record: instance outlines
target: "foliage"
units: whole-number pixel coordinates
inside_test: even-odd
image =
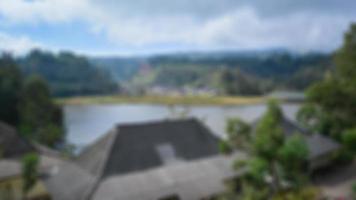
[[[309,154],[307,145],[304,139],[297,133],[296,133],[288,139],[283,146],[279,151],[280,161],[285,169],[284,171],[284,179],[287,180],[290,185],[294,188],[298,189],[302,187],[307,181],[302,169],[305,169],[307,158]]]
[[[320,198],[320,192],[317,188],[313,187],[306,187],[298,191],[285,192],[277,195],[272,198],[272,200],[315,200]]]
[[[124,81],[136,84],[139,82],[141,86],[146,87],[158,86],[174,88],[180,88],[184,86],[199,88],[203,87],[214,89],[221,94],[228,95],[254,95],[266,93],[272,90],[284,89],[303,90],[311,84],[323,78],[325,72],[331,67],[331,55],[317,54],[312,53],[300,55],[282,51],[278,52],[270,51],[272,52],[248,52],[244,53],[234,52],[189,53],[183,54],[174,54],[153,56],[146,59],[138,58],[127,59],[127,62],[120,58],[117,58],[117,65],[113,58],[101,59],[102,66],[118,75],[127,66],[131,78],[126,77]],[[112,67],[116,64],[116,68]]]
[[[1,120],[12,125],[17,125],[19,121],[18,110],[19,97],[20,95],[22,84],[22,78],[21,73],[18,69],[15,62],[10,55],[4,54],[0,59],[0,103],[1,107],[0,112],[0,120]]]
[[[352,185],[351,191],[352,189],[351,193],[352,197],[353,200],[356,200],[356,183],[355,181]]]
[[[261,94],[261,91],[260,86],[258,81],[250,75],[247,74],[238,69],[223,69],[219,72],[218,76],[220,84],[224,94],[233,95],[257,95]]]
[[[63,121],[62,116],[62,112],[61,108],[56,105],[52,102],[49,89],[45,81],[41,77],[37,76],[32,76],[27,80],[26,80],[21,98],[20,109],[21,122],[20,127],[20,132],[24,135],[31,139],[43,144],[53,147],[61,141],[63,141],[64,133],[62,129]]]
[[[308,108],[301,111],[300,118],[304,119],[308,124],[311,120],[316,130],[324,134],[329,135],[340,141],[342,140],[342,134],[346,130],[354,128],[356,119],[356,67],[355,69],[356,61],[356,43],[355,39],[356,35],[356,24],[352,24],[348,32],[345,34],[343,46],[335,53],[335,58],[334,60],[336,67],[333,73],[329,74],[325,79],[311,86],[307,92]],[[302,116],[306,114],[306,118]]]
[[[247,125],[239,120],[229,120],[227,128],[229,132],[234,134],[232,139],[247,135],[249,139],[244,142],[249,144],[244,146],[245,150],[249,153],[249,158],[243,162],[235,163],[235,168],[245,168],[247,171],[243,178],[244,182],[243,187],[243,199],[267,199],[272,195],[279,194],[288,190],[295,192],[300,190],[307,181],[306,177],[304,174],[306,161],[309,154],[307,144],[298,132],[290,137],[286,138],[281,125],[283,121],[283,115],[276,101],[270,101],[266,112],[260,120],[252,134],[251,128],[247,128]],[[263,195],[260,197],[254,197],[250,195]],[[235,121],[236,126],[232,125]]]
[[[85,57],[77,56],[69,52],[62,52],[57,55],[51,53],[38,50],[34,50],[23,58],[19,59],[18,62],[25,76],[30,76],[34,74],[39,74],[48,82],[52,94],[56,96],[62,96],[104,94],[117,92],[118,88],[116,83],[112,81],[112,79],[108,72],[103,69],[93,66]]]
[[[232,148],[230,147],[229,143],[223,140],[219,142],[219,151],[224,154],[228,154],[232,152]]]
[[[36,184],[38,176],[38,172],[37,170],[39,162],[39,158],[37,154],[33,153],[32,153],[25,155],[22,160],[22,166],[23,186],[23,190],[25,194],[29,191],[30,191],[32,187]]]
[[[246,147],[248,144],[251,138],[250,135],[251,127],[246,123],[238,118],[231,118],[227,120],[226,129],[226,133],[228,133],[228,139],[233,146],[237,148],[241,147],[242,148]]]
[[[352,163],[354,157],[354,153],[352,152],[348,149],[344,147],[342,147],[336,152],[335,153],[333,157],[334,163],[341,164],[339,165],[344,165]]]
[[[356,128],[352,128],[354,129],[347,130],[343,133],[342,140],[343,143],[345,147],[346,148],[352,152],[356,154]]]

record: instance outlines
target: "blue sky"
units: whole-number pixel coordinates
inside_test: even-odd
[[[284,48],[299,52],[316,51],[331,51],[339,47],[342,41],[342,36],[351,22],[356,22],[356,1],[351,0],[219,0],[87,0],[0,0],[0,49],[12,52],[16,54],[23,54],[34,48],[41,48],[53,51],[69,50],[84,54],[95,55],[124,55],[147,54],[172,51],[219,50],[229,49],[242,50],[277,48]]]

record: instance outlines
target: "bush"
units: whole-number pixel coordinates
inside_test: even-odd
[[[334,156],[334,163],[343,165],[346,164],[350,164],[353,160],[353,153],[347,149],[345,148],[341,148]]]
[[[343,143],[345,147],[346,148],[350,151],[354,153],[356,153],[356,128],[347,130],[343,133],[342,140]]]
[[[30,154],[25,155],[22,160],[22,173],[24,185],[23,183],[23,189],[24,193],[26,193],[31,190],[31,189],[36,183],[38,175],[37,169],[39,162],[39,158],[37,154],[33,153],[28,153]]]
[[[307,187],[299,191],[292,191],[286,192],[279,194],[272,198],[274,200],[315,200],[320,198],[320,191],[317,189],[319,188],[311,187]]]
[[[224,154],[230,154],[232,151],[232,149],[228,143],[229,142],[227,142],[223,140],[219,142],[219,151]]]
[[[352,188],[351,195],[353,200],[356,200],[356,182],[354,182],[352,186]]]

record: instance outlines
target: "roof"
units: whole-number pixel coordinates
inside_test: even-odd
[[[28,142],[19,136],[15,129],[9,125],[4,123],[0,121],[0,149],[3,158],[10,158],[19,157],[27,153],[34,151],[34,149],[29,142]]]
[[[21,168],[21,164],[19,162],[11,160],[0,160],[0,180],[2,180],[10,177],[17,176],[21,175],[22,170]]]
[[[175,195],[183,200],[200,199],[204,197],[210,197],[225,191],[226,187],[223,182],[240,174],[232,168],[234,161],[238,158],[243,158],[245,154],[239,153],[228,156],[219,155],[195,161],[178,163],[179,164],[164,166],[142,172],[133,173],[126,175],[121,175],[109,177],[101,182],[92,199],[97,200],[105,199],[106,200],[126,199],[133,200],[156,200],[165,197]]]
[[[309,159],[312,160],[319,157],[339,149],[340,145],[332,139],[326,136],[322,135],[318,133],[312,133],[312,132],[308,130],[303,128],[285,117],[283,117],[282,120],[281,125],[283,132],[287,138],[288,137],[289,137],[296,134],[301,134],[301,135],[305,140],[307,144],[309,152]],[[259,119],[252,124],[253,128],[256,129],[257,125],[260,120],[261,119]]]
[[[219,139],[215,136],[201,123],[195,119],[183,119],[181,120],[170,120],[137,124],[128,124],[115,127],[99,140],[85,149],[79,156],[77,163],[93,175],[104,177],[141,171],[164,165],[164,161],[158,149],[162,147],[164,154],[174,154],[177,160],[188,161],[209,157],[219,154],[218,145]]]
[[[95,177],[90,174],[84,170],[72,163],[64,161],[59,165],[52,169],[52,172],[48,176],[43,178],[44,183],[53,200],[80,200],[85,198],[88,193],[93,187],[96,181]]]

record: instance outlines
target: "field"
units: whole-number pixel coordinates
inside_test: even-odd
[[[135,103],[158,104],[175,105],[173,104],[194,105],[235,105],[252,104],[263,103],[266,99],[263,97],[252,97],[230,96],[219,96],[215,97],[207,96],[125,96],[115,95],[113,96],[86,96],[63,98],[59,98],[55,101],[60,104],[80,105],[93,104],[120,104]]]

